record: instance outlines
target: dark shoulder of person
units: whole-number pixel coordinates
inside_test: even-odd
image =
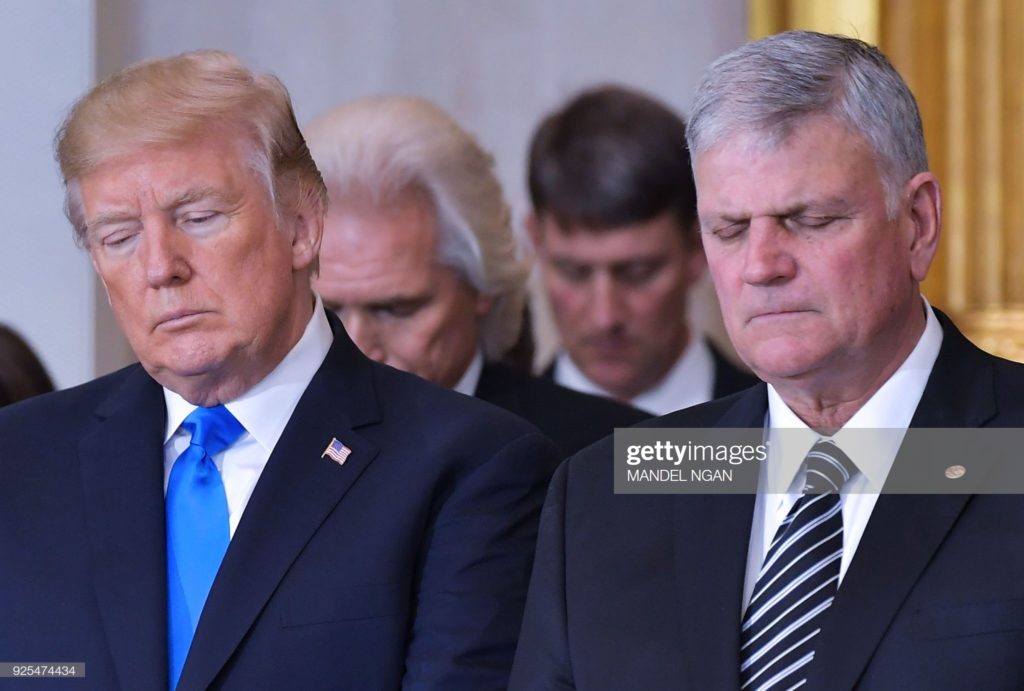
[[[529,421],[554,442],[563,456],[569,456],[592,443],[612,434],[616,427],[628,427],[649,418],[649,414],[619,402],[574,391],[542,378],[530,375],[500,363],[489,363],[483,368],[476,392],[477,397],[507,410]]]

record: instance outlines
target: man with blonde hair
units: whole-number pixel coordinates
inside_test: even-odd
[[[133,65],[95,87],[72,108],[57,138],[57,152],[67,190],[67,213],[108,294],[113,310],[141,363],[70,390],[6,408],[0,416],[0,549],[18,564],[0,571],[0,649],[7,661],[84,663],[90,689],[227,688],[504,689],[519,624],[541,495],[555,458],[549,442],[520,420],[366,359],[312,291],[326,203],[325,188],[300,132],[284,85],[269,75],[255,75],[229,54],[205,51]]]
[[[314,286],[329,309],[335,310],[356,344],[371,358],[420,375],[435,383],[492,402],[529,420],[556,442],[564,456],[646,416],[618,403],[574,392],[500,363],[522,329],[530,264],[510,226],[508,207],[493,171],[493,158],[448,115],[425,99],[402,96],[364,98],[338,107],[317,118],[305,132],[331,197],[331,208],[326,217],[320,274]]]

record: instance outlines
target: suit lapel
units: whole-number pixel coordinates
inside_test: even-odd
[[[685,658],[686,684],[680,688],[718,689],[739,688],[739,633],[744,580],[755,498],[753,494],[719,495],[700,495],[673,496],[674,552],[677,610],[680,615],[681,653]],[[767,406],[766,387],[763,383],[744,394],[716,425],[720,427],[757,428],[762,427]]]
[[[967,495],[906,495],[884,494],[879,497],[856,553],[828,614],[809,676],[807,688],[836,690],[853,688],[899,609],[970,499]],[[994,372],[988,357],[967,341],[944,315],[936,310],[943,327],[943,345],[911,424],[915,428],[943,427],[958,428],[981,427],[997,414],[994,386]],[[911,458],[921,457],[901,449],[890,473],[922,472],[922,468],[909,468]],[[942,468],[937,466],[932,472],[941,474]],[[943,458],[934,461],[944,466]]]
[[[238,646],[307,542],[378,453],[378,449],[353,429],[379,420],[370,366],[332,318],[335,341],[323,365],[306,389],[258,482],[213,585],[181,677],[179,689],[202,689],[210,685]],[[353,451],[342,465],[321,456],[334,437]]]
[[[160,387],[139,367],[97,411],[98,421],[93,430],[82,437],[79,446],[86,511],[92,542],[93,575],[99,610],[117,674],[124,689],[165,689],[167,684],[165,526],[163,496],[163,439],[166,413]]]
[[[482,367],[480,377],[474,395],[481,400],[489,402],[527,419],[525,408],[520,394],[522,389],[503,369],[503,365],[491,363],[487,363]]]

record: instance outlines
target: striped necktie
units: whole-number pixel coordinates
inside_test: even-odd
[[[837,591],[843,544],[843,528],[839,490],[857,470],[848,457],[830,440],[821,439],[815,444],[805,459],[806,481],[802,494],[778,529],[763,563],[742,622],[740,660],[741,689],[754,691],[772,689],[787,690],[799,688],[806,682],[807,666],[814,658],[814,641],[820,630],[822,615],[831,604]]]
[[[230,446],[245,432],[244,428],[223,405],[210,408],[196,408],[181,425],[191,433],[190,445],[175,460],[169,477],[165,505],[167,540],[169,653],[170,689],[175,688],[184,665],[201,612],[230,540],[227,499],[220,473],[212,458]]]

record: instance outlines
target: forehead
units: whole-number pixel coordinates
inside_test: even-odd
[[[406,287],[428,283],[435,271],[446,268],[436,264],[438,234],[433,213],[429,206],[414,197],[401,197],[386,207],[369,206],[358,201],[341,199],[332,205],[325,218],[325,231],[320,254],[321,268],[319,283],[339,288],[361,286],[364,297],[373,297],[368,294],[388,292],[393,287]]]
[[[153,203],[162,206],[170,203],[183,194],[197,190],[206,190],[223,194],[240,194],[261,188],[269,196],[269,192],[253,169],[247,147],[241,138],[209,135],[181,143],[140,146],[107,158],[75,181],[78,195],[83,205],[87,220],[91,214],[116,209],[139,209]]]
[[[698,210],[702,220],[719,214],[744,215],[782,213],[796,206],[818,203],[828,200],[849,200],[881,189],[879,170],[872,150],[864,138],[831,117],[815,116],[803,119],[787,137],[776,143],[765,144],[756,133],[734,135],[694,158],[694,173],[698,196]]]
[[[554,219],[546,216],[540,219],[543,230],[540,241],[548,252],[560,258],[582,262],[625,262],[636,259],[646,259],[686,248],[678,220],[670,211],[649,220],[613,228],[596,230],[582,225],[560,227]]]

